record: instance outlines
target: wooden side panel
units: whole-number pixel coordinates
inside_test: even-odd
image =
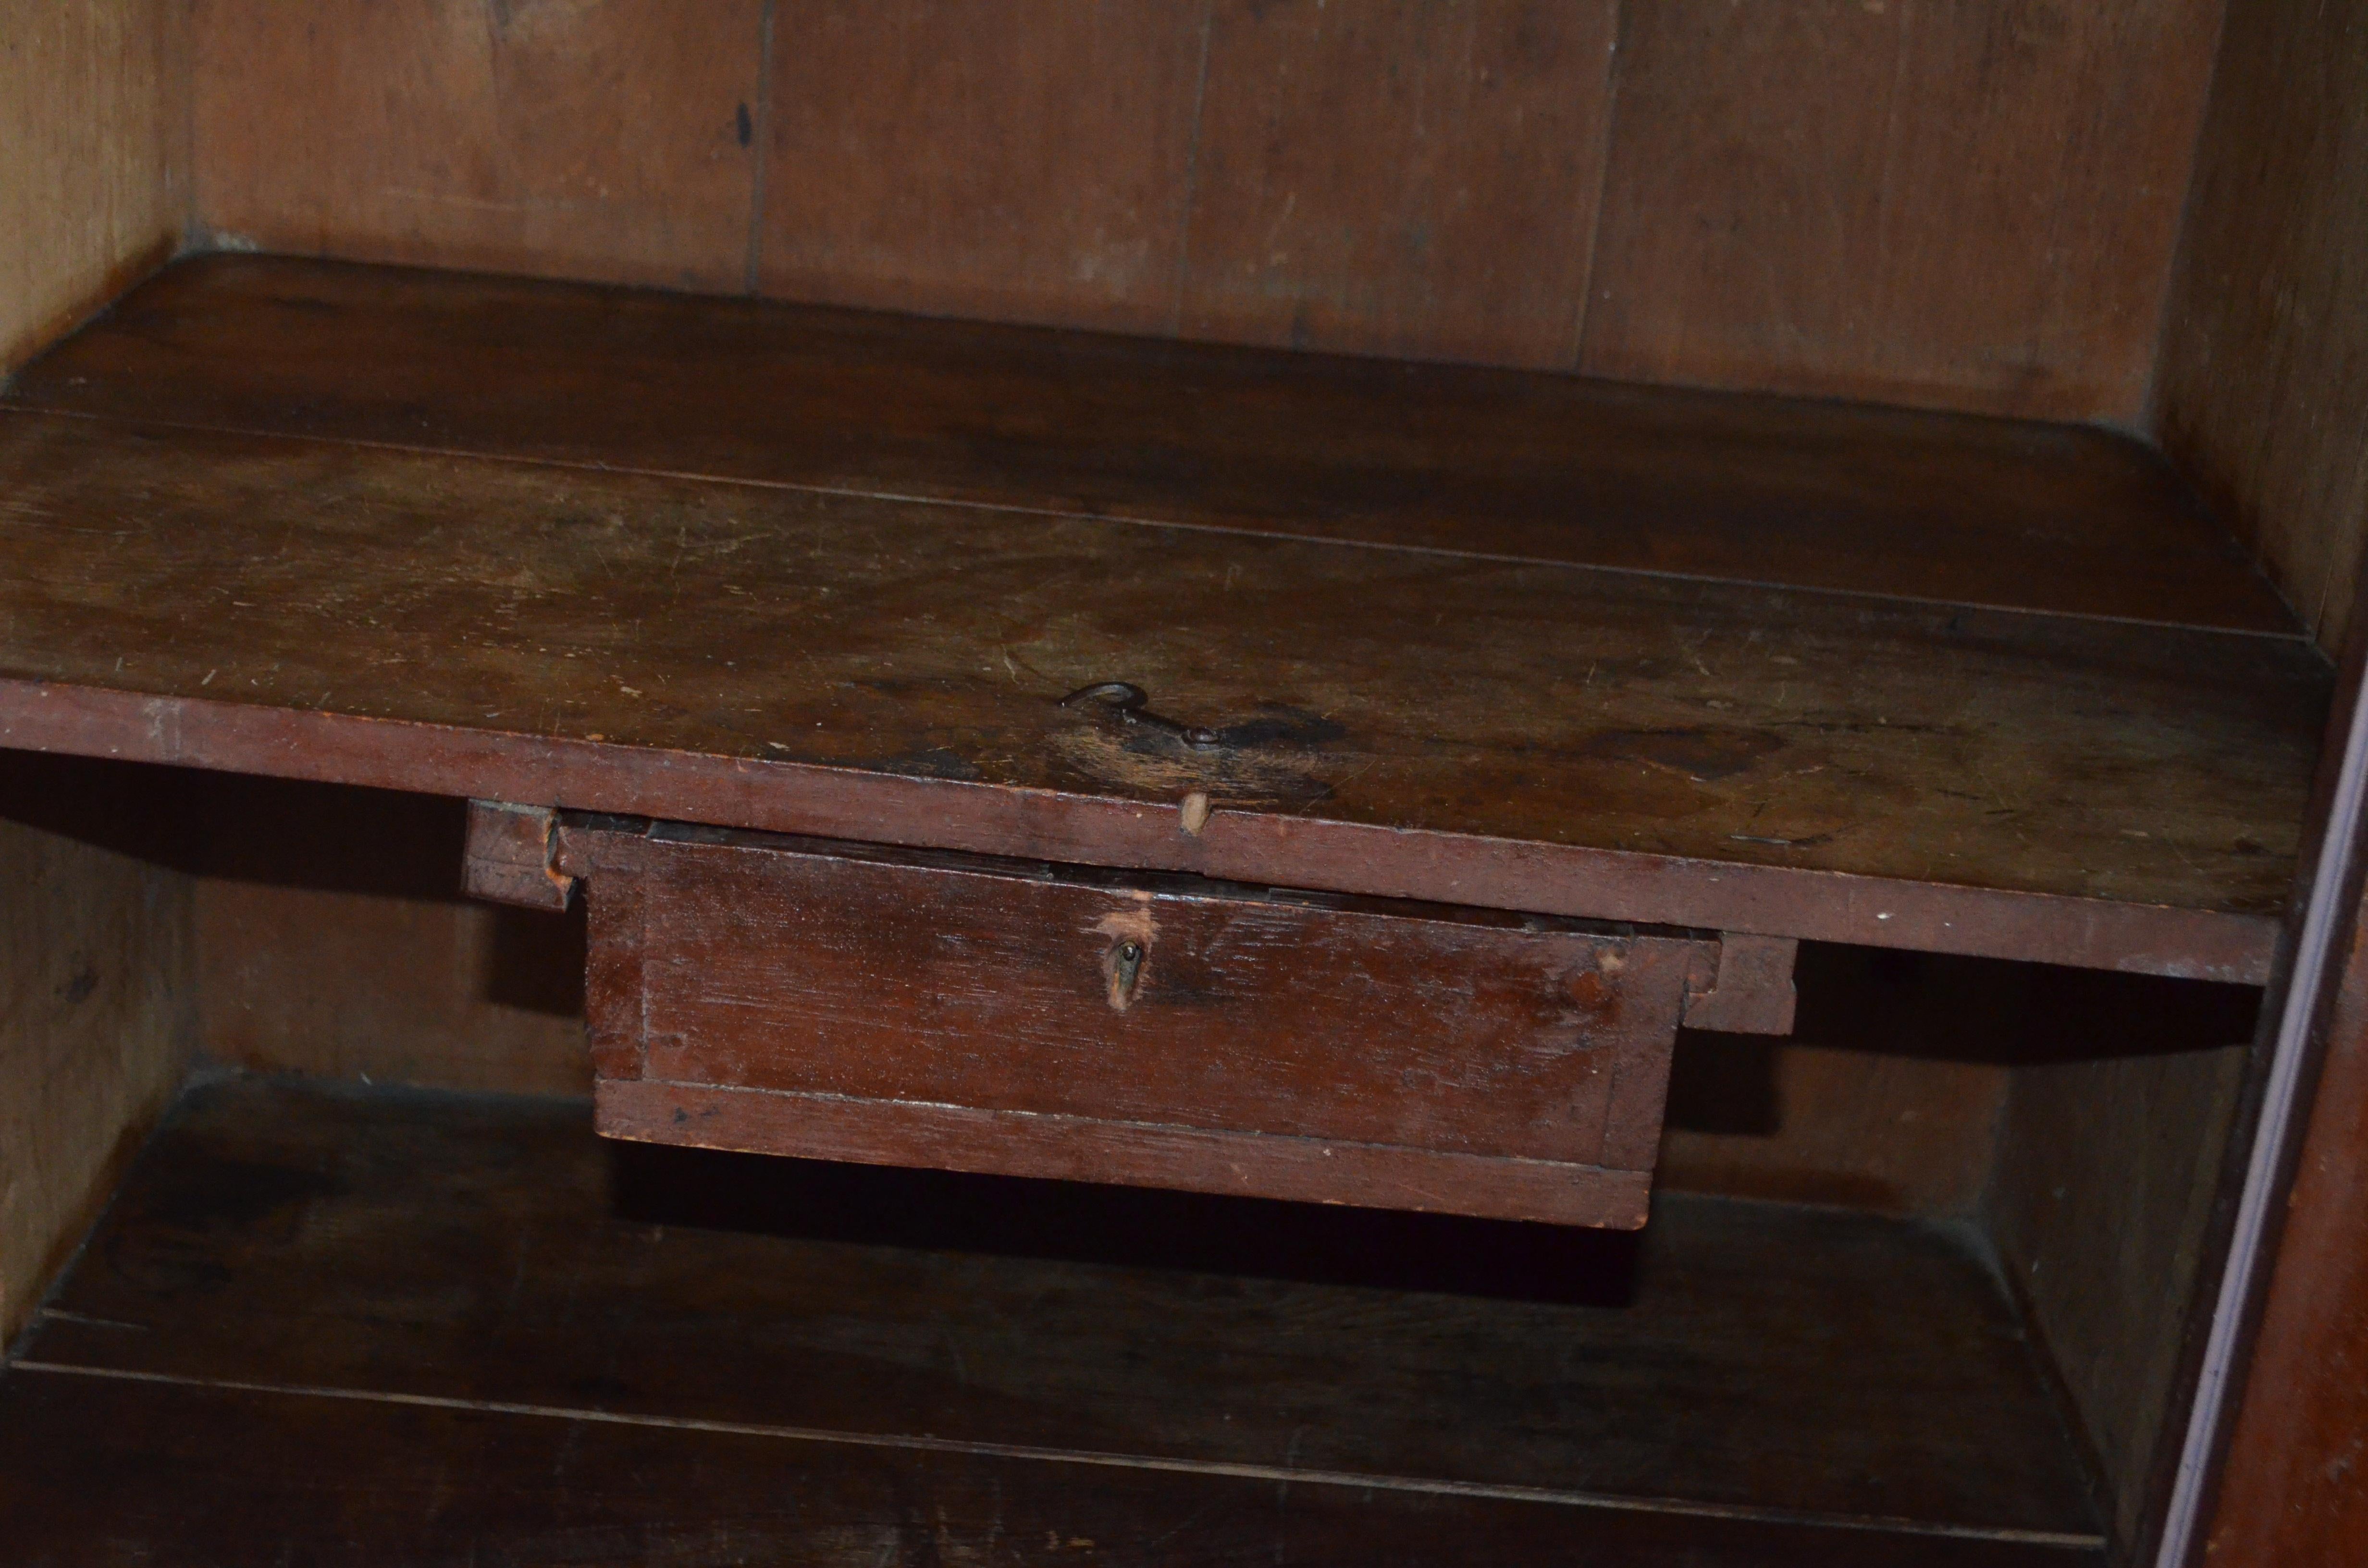
[[[1526,0],[1452,7],[1414,0],[1334,6],[1220,0],[1213,7],[1193,187],[1181,329],[1191,337],[1564,369],[1576,358],[1608,130],[1616,9],[1612,0]]]
[[[2218,0],[1816,0],[1740,6],[1731,0],[1637,0],[1627,11],[1615,131],[1581,368],[1639,380],[1791,391],[2051,417],[2134,420],[2141,417],[2170,254],[2210,62]]]
[[[121,1172],[125,1159],[178,1085],[195,1039],[188,878],[148,860],[158,824],[171,817],[170,778],[150,770],[0,753],[0,1343],[13,1336]]]
[[[2235,0],[2199,161],[2192,208],[2163,346],[2158,426],[2164,445],[2256,546],[2276,580],[2330,651],[2340,648],[2352,620],[2368,508],[2368,290],[2361,270],[2368,242],[2368,6],[2361,0]]]
[[[791,0],[772,20],[763,220],[751,273],[763,292],[782,297],[942,313],[1161,332],[1172,326],[1205,23],[1199,5],[1053,0]]]
[[[664,0],[331,0],[293,9],[260,0],[197,0],[194,127],[199,215],[221,244],[714,290],[742,287],[754,185],[760,0],[706,0],[690,13]]]
[[[2138,1537],[2179,1367],[2181,1336],[2248,1052],[2240,1044],[2217,1049],[2111,1057],[2017,1069],[2009,1094],[1988,1209],[1990,1229],[2009,1276],[2066,1385],[2107,1483],[2114,1533],[2123,1542]]]
[[[0,756],[0,1343],[11,1337],[120,1172],[122,1153],[152,1119],[181,1075],[191,1040],[188,882],[120,849],[121,839],[155,804],[130,770]],[[186,34],[173,0],[89,6],[0,0],[0,378],[174,251],[186,212]]]
[[[178,242],[187,205],[187,37],[176,0],[142,0],[108,6],[59,6],[41,0],[0,0],[0,377],[171,254]]]

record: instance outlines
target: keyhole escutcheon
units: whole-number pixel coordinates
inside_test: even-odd
[[[1108,959],[1109,997],[1112,1007],[1123,1012],[1133,1000],[1146,956],[1146,949],[1141,941],[1131,937],[1121,941],[1110,949]]]

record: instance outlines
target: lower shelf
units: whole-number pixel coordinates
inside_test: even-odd
[[[238,1079],[193,1092],[142,1156],[97,1234],[0,1377],[0,1517],[30,1562],[648,1562],[947,1561],[1655,1563],[2095,1562],[2102,1550],[2077,1460],[2011,1313],[1986,1267],[1946,1229],[1804,1209],[1668,1196],[1641,1236],[602,1144],[582,1103],[318,1088]]]

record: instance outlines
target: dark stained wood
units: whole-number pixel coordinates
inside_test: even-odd
[[[372,0],[325,0],[294,14],[263,0],[199,0],[193,14],[195,201],[201,223],[222,244],[245,247],[706,289],[740,289],[745,278],[756,158],[739,126],[758,101],[760,0],[703,0],[693,20],[665,0],[594,0],[587,4],[377,4]]]
[[[2045,1300],[2042,1326],[2074,1329],[2064,1346],[2091,1388],[2106,1388],[2119,1432],[2148,1418],[2131,1387],[2156,1375],[2149,1335],[2130,1328],[2175,1290],[2186,1202],[2209,1203],[2209,1179],[2196,1183],[2226,1126],[2208,1092],[2252,1034],[2262,994],[2257,988],[1875,949],[1803,946],[1798,967],[1799,1012],[1793,1038],[1781,1042],[1685,1033],[1677,1047],[1657,1187],[1837,1204],[1881,1212],[1981,1217],[1987,1231]]]
[[[2100,1056],[2014,1070],[1986,1207],[2005,1271],[2015,1283],[2035,1338],[2047,1348],[2105,1477],[2112,1530],[2123,1549],[2146,1537],[2161,1499],[2149,1491],[2166,1443],[2175,1454],[2192,1364],[2181,1361],[2186,1310],[2209,1266],[2214,1198],[2238,1109],[2247,1056],[2241,1018],[2214,1050],[2160,1051],[2157,1042],[2178,1028],[2176,1022],[2149,1028],[2146,1011],[2093,1020]]]
[[[1704,980],[1690,987],[1682,1019],[1689,1028],[1734,1033],[1790,1034],[1798,1001],[1793,978],[1798,944],[1793,939],[1731,936],[1721,942],[1714,971]]]
[[[468,805],[466,835],[462,859],[461,891],[470,897],[545,911],[565,911],[574,894],[575,879],[553,867],[558,827],[556,813],[549,808],[524,807],[498,801],[471,801]]]
[[[714,1086],[706,1084],[602,1076],[595,1080],[599,1130],[611,1138],[763,1154],[1138,1187],[1631,1231],[1646,1223],[1651,1180],[1648,1170],[1281,1134],[1212,1131],[1177,1123],[987,1108],[939,1102]]]
[[[824,0],[775,10],[767,86],[769,130],[761,220],[750,275],[765,294],[808,301],[1137,331],[1167,331],[1174,322],[1206,22],[1199,5],[1101,5],[1082,7],[1059,0]]]
[[[602,1144],[577,1103],[278,1087],[245,1082],[200,1090],[159,1139],[20,1356],[48,1367],[518,1406],[622,1419],[746,1426],[940,1452],[991,1445],[1086,1460],[1248,1472],[1268,1487],[1338,1481],[1367,1499],[1475,1488],[1573,1509],[1591,1502],[1747,1512],[1762,1517],[2094,1545],[2094,1524],[2066,1441],[1988,1268],[1956,1230],[1782,1206],[1665,1198],[1643,1237]],[[1831,1551],[1873,1538],[1901,1560],[1954,1549],[1949,1535],[1836,1529]],[[268,1495],[274,1464],[207,1471],[227,1497]],[[155,1441],[180,1422],[111,1421],[122,1441]],[[0,1384],[0,1426],[20,1417],[16,1372]],[[716,1471],[791,1465],[789,1448],[773,1460],[716,1460]],[[105,1472],[121,1483],[174,1470],[121,1463]],[[16,1439],[0,1486],[28,1484]],[[78,1377],[69,1402],[97,1400],[106,1385]],[[1077,1463],[1057,1474],[1082,1488],[1102,1472]],[[345,1403],[323,1422],[361,1422],[367,1409]],[[1574,1551],[1596,1528],[1568,1512]]]
[[[1991,1062],[1861,1051],[1804,1041],[1681,1033],[1673,1058],[1671,1096],[1656,1188],[1784,1201],[1827,1203],[1874,1213],[1946,1217],[1973,1211],[1990,1178],[2008,1070]]]
[[[2368,292],[2358,286],[2357,258],[2368,249],[2368,102],[2358,87],[2368,69],[2368,10],[2354,0],[2314,6],[2278,0],[2234,0],[2199,159],[2190,222],[2164,335],[2157,424],[2165,445],[2252,543],[2330,653],[2350,631],[2368,520]]]
[[[188,828],[178,792],[152,770],[116,768],[77,758],[0,753],[0,1336],[12,1336],[27,1321],[120,1178],[130,1158],[172,1101],[192,1056],[195,999],[190,878],[155,859],[158,846],[182,841]]]
[[[860,846],[660,826],[646,832],[566,828],[561,865],[591,877],[591,1034],[603,1047],[602,1131],[700,1146],[1627,1227],[1643,1224],[1672,1042],[1689,983],[1718,972],[1715,943],[1410,905],[1381,910],[1191,879],[1100,878],[1019,863],[867,852]]]
[[[0,1505],[17,1560],[47,1568],[93,1568],[130,1562],[166,1568],[304,1562],[348,1568],[464,1562],[503,1568],[564,1562],[632,1568],[760,1562],[866,1568],[885,1562],[1110,1563],[1144,1568],[1203,1568],[1274,1560],[1319,1568],[1450,1568],[1474,1556],[1595,1568],[1879,1568],[1909,1558],[1935,1568],[2083,1568],[2102,1559],[2077,1546],[1390,1491],[827,1442],[761,1433],[695,1430],[543,1415],[93,1379],[24,1369],[0,1379]]]
[[[1736,580],[2293,634],[2294,617],[2157,455],[2105,431],[1629,386],[1572,378],[1279,354],[424,272],[214,256],[170,268],[96,325],[22,370],[9,395],[30,405],[143,419],[1154,520]]]
[[[2359,1466],[2362,1432],[2368,1432],[2368,1387],[2357,1371],[2368,1359],[2368,1256],[2360,1244],[2368,1221],[2368,922],[2354,915],[2349,942],[2330,960],[2340,965],[2318,1074],[2291,1187],[2285,1199],[2250,1364],[2244,1371],[2216,1491],[2207,1506],[2203,1529],[2210,1562],[2239,1568],[2284,1563],[2338,1563],[2355,1554],[2368,1528],[2368,1481]]]
[[[1610,122],[1617,6],[1611,0],[1540,0],[1449,7],[1411,0],[1332,6],[1222,0],[1212,6],[1179,328],[1189,337],[1567,369],[1576,359]]]
[[[2266,972],[2328,677],[2303,642],[1897,603],[1099,519],[973,508],[5,413],[0,739],[13,744],[1077,863],[1190,869],[1239,881],[1787,937],[1846,940],[2240,980]],[[1110,677],[1144,686],[1159,710],[1219,731],[1205,749],[1058,699]],[[1194,834],[1179,808],[1200,792],[1216,810]]]
[[[2353,0],[2315,6],[2238,0],[2231,6],[2164,348],[2160,424],[2165,442],[2225,504],[2331,650],[2342,645],[2356,670],[2363,643],[2360,585],[2362,535],[2367,529],[2368,310],[2357,272],[2368,233],[2368,117],[2358,85],[2368,64],[2368,8]],[[2296,1117],[2290,1189],[2279,1195],[2253,1279],[2258,1318],[2248,1367],[2232,1369],[2218,1478],[2197,1529],[2214,1565],[2335,1563],[2357,1557],[2368,1526],[2368,1479],[2359,1461],[2368,1413],[2360,1369],[2368,1354],[2368,1271],[2362,1245],[2368,1178],[2368,926],[2355,908],[2333,937],[2313,1034],[2322,1054]]]
[[[1799,0],[1771,6],[1722,0],[1637,0],[1624,14],[1617,115],[1580,369],[1636,379],[1866,398],[2033,416],[2135,423],[2144,412],[2160,315],[2221,6],[2217,0],[2134,0],[2101,6],[2051,0]]]

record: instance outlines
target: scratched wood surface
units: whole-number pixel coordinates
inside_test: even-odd
[[[1666,1199],[1644,1239],[1463,1221],[846,1167],[602,1143],[581,1103],[279,1086],[245,1080],[200,1090],[155,1143],[18,1358],[64,1371],[315,1390],[541,1410],[552,1443],[631,1437],[645,1456],[712,1454],[711,1472],[780,1474],[801,1450],[699,1449],[706,1438],[592,1422],[711,1422],[869,1444],[925,1471],[924,1434],[945,1452],[998,1444],[1050,1458],[1237,1469],[1265,1487],[1348,1480],[1367,1499],[1419,1499],[1462,1484],[1557,1505],[1568,1551],[1602,1538],[1589,1498],[1764,1512],[1761,1527],[1894,1521],[1903,1531],[1950,1529],[2000,1550],[2084,1560],[2096,1530],[2071,1452],[2018,1327],[1985,1266],[1949,1229],[1759,1203]],[[44,1516],[32,1475],[142,1491],[176,1467],[97,1466],[108,1445],[171,1442],[158,1405],[72,1429],[74,1462],[40,1470],[33,1452],[65,1416],[28,1408],[25,1371],[0,1381],[0,1478],[11,1522]],[[418,1503],[410,1466],[446,1464],[429,1445],[498,1422],[472,1407],[435,1430],[357,1439],[348,1495],[391,1520]],[[222,1460],[206,1473],[227,1499],[278,1500],[277,1460]],[[343,1402],[317,1416],[282,1412],[292,1436],[395,1418]],[[1832,1530],[1833,1551],[1862,1533],[1933,1562],[1951,1536]],[[1116,1536],[1163,1513],[1140,1494],[1111,1504]],[[1104,1472],[1071,1461],[1032,1485],[1089,1487]],[[102,1401],[107,1385],[77,1374],[59,1404]],[[669,1486],[623,1487],[665,1511]]]
[[[21,371],[8,395],[28,405],[169,422],[1336,539],[1930,599],[2290,634],[2294,618],[2166,463],[2139,444],[2103,431],[1782,399],[1697,393],[1552,376],[1245,350],[403,269],[218,255],[178,264],[120,302],[106,319]]]
[[[1928,606],[1312,540],[538,465],[20,413],[0,415],[0,470],[8,475],[0,655],[15,742],[234,766],[503,798],[562,790],[570,758],[632,770],[635,799],[564,799],[564,804],[1106,864],[1125,854],[1248,880],[1705,926],[1731,923],[1716,877],[1693,873],[1710,905],[1693,914],[1572,905],[1577,886],[1461,882],[1459,839],[1645,855],[1618,864],[1647,903],[1668,858],[2089,900],[2042,934],[1956,931],[1950,901],[1892,937],[2068,961],[2255,973],[2285,889],[2328,676],[2304,642]],[[1057,699],[1090,680],[1142,685],[1161,710],[1219,732],[1206,749]],[[844,792],[835,826],[777,807],[815,789]],[[1006,814],[961,843],[946,814],[977,800]],[[1217,809],[1201,835],[1176,827],[1178,801],[1201,790]],[[2101,951],[2085,932],[2137,918],[2135,950]],[[1883,940],[1891,906],[1842,912],[1827,914]],[[259,722],[247,751],[208,754],[205,736]],[[1083,812],[1014,790],[1142,806]],[[886,780],[991,788],[887,794]],[[1299,861],[1227,847],[1292,842]],[[140,702],[195,702],[166,723]],[[1401,835],[1350,846],[1349,824]],[[2225,948],[2183,960],[2174,940]]]

